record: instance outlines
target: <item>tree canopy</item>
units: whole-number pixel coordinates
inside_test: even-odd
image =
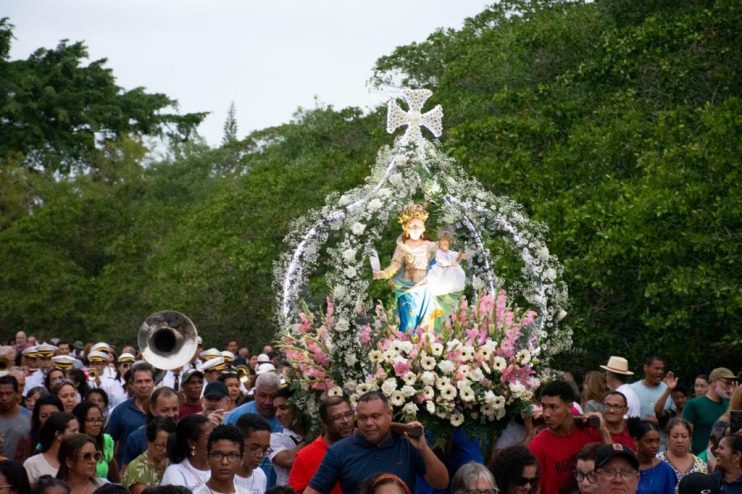
[[[575,348],[556,363],[573,370],[592,368],[612,354],[624,355],[637,365],[647,352],[664,355],[672,369],[689,374],[723,364],[734,367],[742,342],[742,228],[742,182],[739,171],[742,58],[738,44],[742,6],[736,1],[599,0],[591,3],[545,0],[500,2],[468,20],[460,30],[438,30],[422,42],[400,47],[378,59],[371,81],[430,88],[445,111],[443,147],[490,190],[514,198],[550,229],[550,248],[563,261],[572,305],[566,321],[575,331]],[[9,23],[0,30],[0,88],[15,88],[0,95],[0,153],[3,177],[1,211],[32,210],[34,214],[15,214],[0,232],[0,328],[131,341],[140,322],[152,311],[172,307],[191,316],[209,344],[234,336],[255,349],[273,334],[272,264],[280,252],[290,220],[323,203],[325,195],[359,185],[380,147],[393,139],[384,133],[385,112],[323,107],[299,110],[291,122],[238,139],[231,123],[222,148],[211,149],[196,142],[173,142],[168,158],[143,167],[148,157],[139,137],[175,129],[181,139],[191,136],[199,117],[161,113],[173,103],[167,96],[119,89],[101,60],[82,67],[83,45],[63,43],[55,50],[41,50],[25,61],[8,61]],[[43,204],[24,203],[26,189],[37,186],[27,170],[76,174],[43,185]]]

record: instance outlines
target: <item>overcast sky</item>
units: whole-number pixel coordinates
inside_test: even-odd
[[[182,112],[211,111],[199,130],[210,144],[219,144],[227,110],[231,101],[235,103],[240,138],[251,131],[288,121],[298,107],[314,107],[314,97],[337,108],[348,106],[369,107],[386,100],[388,95],[368,87],[372,66],[378,57],[390,53],[397,46],[423,40],[438,27],[460,28],[465,18],[474,16],[491,2],[474,0],[91,0],[0,0],[0,16],[7,16],[15,27],[11,58],[25,58],[38,47],[54,47],[62,39],[86,42],[91,59],[107,58],[120,86],[129,89],[143,85],[149,92],[162,92],[179,101]]]

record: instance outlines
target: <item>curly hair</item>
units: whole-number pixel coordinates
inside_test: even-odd
[[[508,492],[508,489],[518,480],[522,477],[523,469],[527,466],[538,466],[537,458],[527,447],[520,445],[516,445],[505,448],[498,453],[489,467],[495,478],[496,484],[501,492]],[[530,492],[535,493],[537,488],[535,485]]]

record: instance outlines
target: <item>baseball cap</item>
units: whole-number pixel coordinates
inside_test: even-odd
[[[226,386],[223,382],[219,381],[215,381],[207,384],[203,393],[204,398],[216,398],[220,399],[224,398],[228,396],[228,391]]]
[[[735,380],[738,378],[730,369],[723,367],[713,369],[709,375],[709,381],[713,381],[721,378]]]
[[[698,472],[693,472],[683,477],[678,485],[678,494],[720,494],[720,487],[718,481],[712,476]]]
[[[639,463],[633,452],[627,446],[617,443],[613,443],[604,445],[598,449],[595,462],[595,469],[601,468],[613,458],[617,457],[621,457],[627,460],[631,464],[634,469],[639,470]]]

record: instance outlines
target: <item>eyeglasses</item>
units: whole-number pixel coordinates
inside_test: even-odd
[[[235,463],[241,459],[242,455],[237,452],[232,452],[226,453],[219,451],[213,451],[208,454],[210,459],[218,462],[222,462],[226,458],[228,463]]]
[[[586,479],[589,483],[593,483],[597,482],[597,478],[594,471],[592,472],[584,473],[579,471],[575,471],[574,476],[577,482],[582,482]]]
[[[100,461],[103,457],[102,452],[98,451],[97,451],[93,453],[88,452],[81,455],[80,458],[85,461],[90,461],[94,460],[96,463]]]
[[[248,453],[254,456],[263,456],[270,455],[273,451],[270,446],[264,448],[255,444],[251,444],[248,448]]]
[[[536,476],[531,478],[521,477],[520,478],[515,480],[514,483],[520,486],[524,486],[528,484],[533,487],[537,485],[539,481],[539,478],[540,477]]]
[[[329,420],[335,422],[339,422],[343,420],[344,419],[351,420],[353,419],[355,415],[353,411],[349,411],[342,414],[339,414],[328,417]]]
[[[636,477],[637,471],[633,469],[603,469],[595,471],[598,475],[610,478],[614,478],[619,477],[623,480],[630,480]]]
[[[604,403],[602,408],[609,410],[619,410],[627,407],[625,406],[627,405],[615,404],[610,404]]]

